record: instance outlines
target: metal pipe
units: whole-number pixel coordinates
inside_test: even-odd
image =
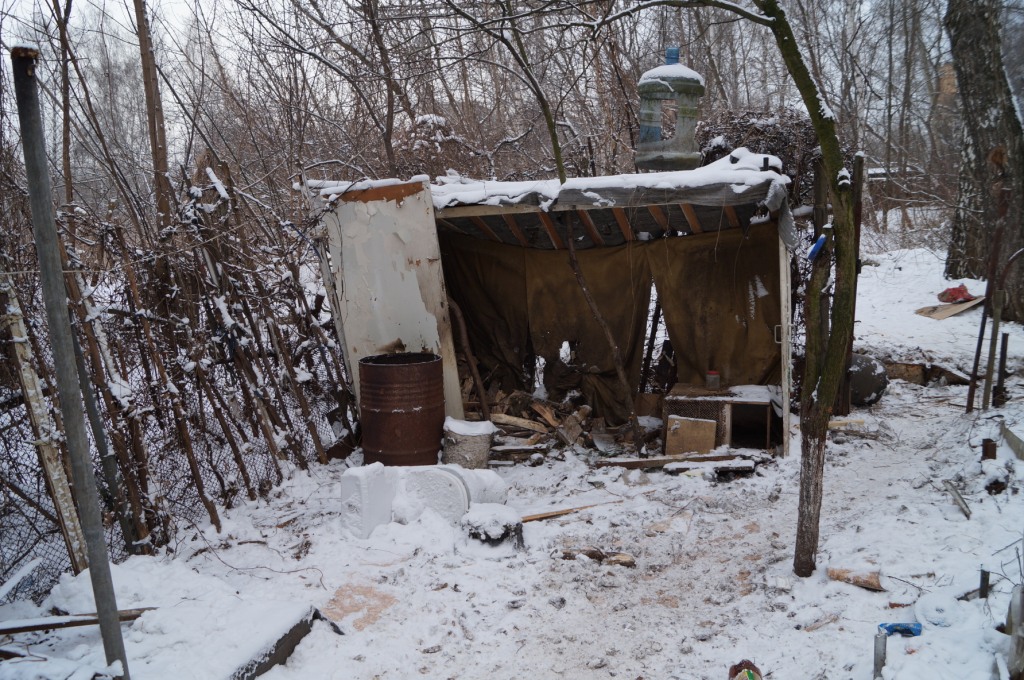
[[[66,438],[71,461],[74,490],[85,540],[98,619],[107,663],[121,665],[121,678],[130,679],[115,598],[85,426],[70,324],[67,313],[67,294],[64,283],[56,226],[54,220],[42,122],[35,79],[35,71],[39,53],[35,47],[18,46],[10,50],[30,198],[34,237],[40,265],[40,275]]]
[[[874,640],[874,656],[873,679],[878,680],[882,678],[882,670],[886,662],[887,646],[888,635],[883,631],[879,630],[876,634]]]

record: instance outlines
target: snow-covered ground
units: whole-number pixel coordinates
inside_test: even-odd
[[[885,680],[968,680],[997,678],[1008,641],[993,628],[1005,618],[1009,589],[1022,580],[1019,558],[1024,516],[1024,466],[999,437],[1000,420],[1024,435],[1023,329],[1010,324],[1011,402],[1002,409],[964,415],[966,387],[893,382],[879,404],[850,414],[863,422],[834,432],[828,449],[818,571],[806,580],[792,575],[799,467],[799,439],[789,457],[758,468],[755,476],[727,481],[589,466],[597,453],[580,449],[537,467],[519,466],[499,470],[509,488],[508,504],[523,514],[595,504],[590,510],[524,525],[525,550],[480,545],[430,511],[411,524],[387,524],[362,541],[351,537],[340,523],[340,463],[295,473],[269,499],[223,511],[223,532],[201,525],[181,531],[175,544],[156,557],[131,559],[112,569],[120,608],[157,607],[123,629],[133,678],[141,680],[227,677],[313,605],[337,620],[343,636],[319,621],[286,664],[264,675],[269,679],[537,678],[724,679],[729,665],[750,658],[773,680],[870,680],[873,642],[878,623],[924,621],[921,637],[889,639]],[[953,283],[941,279],[942,259],[922,249],[874,256],[861,277],[856,342],[858,348],[899,360],[932,361],[969,371],[977,335],[979,309],[940,322],[913,314]],[[3,645],[65,660],[48,664],[38,657],[0,664],[0,678],[69,677],[104,665],[98,630],[94,627],[17,636]],[[24,602],[0,608],[0,620],[41,616],[52,606],[71,612],[93,611],[87,576],[65,577],[40,609]],[[562,549],[588,546],[635,556],[636,567],[603,565],[585,557],[562,559]],[[827,578],[828,567],[880,572],[884,592],[873,592]],[[978,587],[980,567],[992,570],[993,593],[988,601],[954,599]],[[980,464],[981,441],[988,436],[999,441],[998,460]],[[943,487],[947,480],[960,490],[973,513],[968,520]],[[984,488],[994,478],[1006,479],[1008,490],[992,496]],[[983,293],[983,283],[966,282],[973,293]]]

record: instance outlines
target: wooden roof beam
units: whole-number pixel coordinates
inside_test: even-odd
[[[686,219],[692,233],[703,233],[703,228],[697,215],[692,205],[690,204],[684,203],[679,205]]]
[[[616,207],[611,210],[624,237],[627,242],[635,240],[635,235],[624,209]]]
[[[462,229],[450,221],[442,218],[437,218],[436,222],[447,228],[458,233],[465,234],[465,230]]]
[[[664,210],[660,206],[654,205],[648,205],[648,210],[656,222],[664,232],[669,230],[669,220]]]
[[[550,215],[545,212],[538,213],[541,222],[546,231],[553,246],[556,250],[561,249],[565,249],[565,245],[558,233],[556,226]]]
[[[739,218],[733,206],[727,205],[723,207],[723,211],[727,220],[731,228],[738,228],[741,226]]]
[[[497,235],[486,223],[480,216],[473,216],[469,218],[473,224],[482,232],[491,239],[500,243],[501,239]]]
[[[513,214],[509,214],[501,214],[504,220],[509,229],[521,245],[527,247],[528,243],[524,234]]]
[[[600,234],[595,224],[587,211],[581,210],[575,211],[593,243],[597,246],[603,246],[605,245],[603,237]]]

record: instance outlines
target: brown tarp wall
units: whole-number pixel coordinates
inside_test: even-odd
[[[781,323],[779,262],[779,239],[775,226],[767,225],[753,226],[746,237],[737,229],[660,240],[651,244],[648,253],[669,336],[676,354],[678,383],[704,385],[707,370],[718,370],[723,386],[749,384],[779,384],[781,380],[781,346],[775,342],[775,327]]]
[[[666,325],[677,355],[679,382],[702,384],[706,370],[719,370],[724,385],[778,382],[780,349],[774,342],[774,328],[779,322],[778,237],[774,226],[754,227],[745,239],[739,229],[579,252],[578,256],[587,284],[623,355],[627,376],[636,390],[645,344],[652,278],[660,292]],[[570,265],[567,252],[530,249],[442,233],[441,250],[448,292],[463,310],[472,347],[485,373],[505,390],[522,389],[532,392],[531,356],[543,357],[548,368],[544,378],[550,389],[560,386],[577,386],[597,414],[613,425],[626,421],[631,409],[631,396],[622,395],[604,332],[592,315]],[[575,352],[571,367],[562,365],[559,358],[562,343],[568,341]]]

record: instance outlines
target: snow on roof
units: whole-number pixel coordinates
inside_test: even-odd
[[[782,162],[777,156],[754,153],[742,147],[706,166],[690,170],[572,178],[561,184],[555,179],[511,182],[474,180],[453,173],[436,179],[429,187],[435,211],[441,211],[466,206],[529,206],[545,212],[566,208],[591,207],[606,208],[648,204],[688,202],[699,205],[716,206],[751,204],[762,204],[772,213],[779,212],[779,226],[785,242],[791,248],[796,245],[795,229],[787,203],[790,178],[782,173]],[[308,179],[307,188],[329,202],[344,193],[403,183],[395,179],[343,183]],[[427,182],[426,176],[416,176],[408,182]]]
[[[743,194],[748,187],[786,186],[791,179],[783,174],[781,160],[776,156],[752,153],[747,148],[738,148],[728,155],[706,166],[692,170],[573,178],[560,185],[557,179],[512,182],[475,180],[455,175],[440,177],[430,187],[435,210],[461,205],[514,205],[526,201],[538,203],[543,211],[548,209],[561,198],[569,196],[577,203],[581,197],[590,204],[610,207],[615,204],[613,199],[602,194],[614,190],[651,190],[684,191],[722,185],[732,186],[734,194]],[[394,179],[342,183],[309,179],[305,184],[325,199],[348,192],[402,183]],[[426,176],[417,176],[408,181],[423,181]],[[768,206],[774,211],[780,206]]]

